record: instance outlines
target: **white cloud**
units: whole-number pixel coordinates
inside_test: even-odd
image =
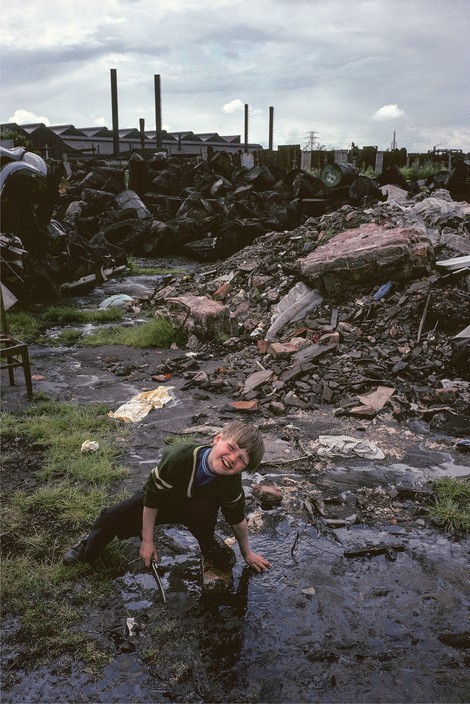
[[[162,75],[162,119],[174,132],[186,130],[244,135],[243,105],[249,105],[249,141],[268,145],[268,107],[274,106],[274,144],[304,144],[309,131],[317,130],[320,143],[343,149],[351,143],[389,148],[395,130],[400,145],[413,152],[429,150],[447,134],[447,143],[470,152],[469,107],[469,72],[462,58],[467,50],[468,0],[440,3],[421,0],[363,0],[353,3],[347,0],[204,0],[108,0],[81,0],[80,4],[59,0],[23,0],[21,17],[14,3],[2,3],[2,47],[1,122],[21,108],[31,112],[23,121],[36,121],[35,114],[48,115],[52,124],[73,124],[78,128],[92,124],[101,115],[111,128],[110,67],[118,70],[119,126],[137,128],[142,117],[150,130],[155,124],[153,74]],[[406,22],[397,22],[397,17],[406,16]]]
[[[13,122],[19,125],[26,124],[44,123],[46,126],[50,126],[50,122],[48,118],[44,116],[38,116],[34,113],[30,111],[23,109],[18,109],[8,120],[8,122]]]
[[[106,126],[106,121],[104,117],[99,117],[101,118],[97,118],[94,123],[97,126]]]
[[[375,112],[372,116],[373,120],[381,121],[403,117],[405,114],[403,110],[399,108],[397,104],[389,104],[383,106]]]
[[[223,110],[225,113],[232,114],[236,112],[239,112],[244,110],[244,103],[239,99],[235,99],[227,103],[223,106]]]

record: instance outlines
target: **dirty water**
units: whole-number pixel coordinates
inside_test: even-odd
[[[269,573],[251,577],[239,564],[235,570],[236,591],[218,599],[204,599],[199,585],[199,566],[197,558],[163,560],[163,582],[168,602],[163,606],[149,574],[126,574],[114,581],[118,598],[110,618],[121,637],[114,637],[113,661],[95,681],[84,673],[77,661],[66,674],[53,673],[43,668],[19,675],[16,683],[5,692],[4,702],[317,702],[468,702],[468,682],[464,649],[443,644],[446,635],[464,632],[468,605],[465,595],[465,544],[452,543],[443,535],[436,540],[432,532],[411,531],[399,536],[405,547],[393,563],[384,556],[356,559],[343,558],[341,545],[328,542],[304,521],[287,518],[280,512],[270,512],[263,533],[252,537],[254,549],[270,557],[274,567]],[[387,531],[359,527],[342,536],[347,547],[365,542],[395,542]],[[163,659],[182,660],[187,669],[187,680],[162,683],[165,669],[159,666],[160,651]],[[161,638],[159,624],[170,620],[184,624],[177,637]],[[92,619],[85,623],[100,639],[113,640],[109,623],[103,623],[101,634]],[[125,636],[126,617],[132,616],[140,629],[133,637]],[[147,647],[158,649],[154,665],[143,664],[142,656]]]
[[[84,614],[81,628],[90,633],[110,651],[113,659],[96,678],[85,673],[78,659],[61,672],[61,665],[17,673],[4,693],[4,702],[114,702],[132,704],[139,702],[277,702],[281,703],[382,702],[468,702],[469,687],[468,668],[468,540],[455,540],[431,528],[409,523],[358,524],[333,530],[329,536],[316,529],[294,505],[264,510],[254,506],[250,486],[261,479],[316,487],[333,480],[343,492],[362,475],[376,476],[378,467],[370,462],[346,462],[320,477],[270,469],[249,477],[246,487],[248,504],[259,517],[251,538],[253,549],[270,558],[272,570],[255,576],[239,560],[234,570],[234,588],[219,594],[204,594],[201,587],[201,566],[196,542],[187,532],[176,527],[159,528],[157,539],[161,556],[159,570],[167,599],[164,605],[151,574],[139,565],[137,540],[129,543],[135,554],[126,572],[113,579],[114,596],[93,613]],[[391,548],[387,554],[349,558],[343,553],[367,545],[383,545]],[[394,478],[398,482],[405,466],[382,467],[374,484]],[[125,623],[133,617],[136,629],[130,634]],[[220,533],[224,538],[227,527],[221,522]]]

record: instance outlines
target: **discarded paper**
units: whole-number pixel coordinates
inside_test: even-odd
[[[86,440],[88,441],[84,441],[81,447],[81,451],[82,453],[86,453],[95,452],[99,450],[99,443],[96,441]]]
[[[347,436],[319,436],[318,440],[320,445],[316,453],[320,456],[335,456],[347,457],[356,456],[373,460],[381,460],[385,458],[384,453],[373,443]]]
[[[379,386],[376,390],[368,394],[358,395],[357,397],[363,404],[371,406],[376,411],[381,410],[389,398],[394,394],[395,390],[394,388],[382,386]]]
[[[160,386],[156,389],[151,391],[141,393],[134,397],[129,401],[122,405],[114,412],[110,411],[108,414],[110,417],[130,423],[136,422],[142,419],[154,408],[161,408],[174,398],[166,387]]]

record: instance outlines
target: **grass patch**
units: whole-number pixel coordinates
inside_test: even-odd
[[[122,320],[125,314],[123,309],[114,307],[103,309],[86,310],[77,308],[70,306],[54,306],[49,308],[42,314],[41,319],[45,326],[56,325],[84,325],[90,323],[102,323],[117,322]]]
[[[2,611],[19,619],[20,627],[8,638],[14,640],[17,657],[8,665],[22,667],[38,658],[49,659],[67,653],[76,656],[77,650],[89,671],[95,671],[108,661],[108,657],[86,631],[81,633],[82,609],[98,602],[113,587],[105,577],[118,574],[126,559],[126,546],[116,542],[109,546],[92,570],[86,565],[64,567],[62,560],[65,551],[85,533],[103,507],[124,497],[109,497],[112,483],[128,474],[128,470],[117,463],[122,445],[116,442],[116,423],[107,416],[107,408],[102,405],[78,407],[71,404],[36,400],[20,415],[0,414],[0,429],[8,456],[2,479]],[[87,439],[98,440],[100,447],[97,453],[82,454],[81,445]],[[128,431],[120,426],[119,436],[127,435]]]
[[[102,324],[118,322],[124,318],[125,312],[120,308],[115,308],[88,310],[81,309],[71,306],[51,306],[41,314],[37,314],[24,310],[16,310],[8,311],[8,324],[11,335],[27,342],[35,341],[50,327],[62,325],[71,325]],[[63,344],[76,341],[79,334],[76,330],[62,332]]]
[[[82,340],[82,344],[86,346],[98,346],[106,344],[118,344],[140,349],[155,348],[168,348],[174,343],[181,347],[187,343],[187,332],[175,327],[167,317],[162,316],[153,319],[138,326],[130,328],[121,326],[103,331],[97,331],[87,336]]]
[[[127,266],[127,273],[132,276],[137,275],[154,275],[158,276],[173,275],[185,275],[185,271],[181,269],[175,268],[153,267],[145,267],[138,264],[133,257],[128,257]]]
[[[436,495],[435,504],[428,510],[437,523],[443,527],[448,533],[455,533],[461,531],[469,532],[470,528],[470,482],[466,480],[462,481],[451,478],[443,478],[432,483],[432,487]]]
[[[83,334],[78,330],[74,328],[70,328],[61,332],[54,340],[48,339],[47,342],[52,346],[58,345],[59,346],[72,346],[78,342],[82,338]]]
[[[25,311],[8,310],[7,314],[8,326],[10,334],[16,338],[27,342],[35,340],[43,331],[44,327],[39,317]]]

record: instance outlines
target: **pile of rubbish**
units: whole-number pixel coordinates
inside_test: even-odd
[[[155,307],[155,315],[167,314],[187,328],[190,352],[166,361],[158,371],[162,375],[182,375],[195,393],[221,393],[232,398],[232,411],[281,415],[291,408],[307,409],[330,403],[338,414],[372,419],[385,408],[397,417],[420,417],[449,434],[464,436],[470,432],[470,266],[469,203],[452,201],[449,191],[440,189],[431,196],[408,200],[395,190],[394,198],[365,208],[344,205],[338,210],[309,220],[292,231],[270,232],[218,265],[205,264],[186,277],[170,281],[136,301],[140,306]],[[224,360],[211,375],[201,371],[202,361],[216,349]],[[353,253],[347,247],[352,237],[355,243]],[[315,267],[305,264],[315,256]]]
[[[201,262],[225,259],[268,233],[293,231],[311,218],[334,212],[345,205],[355,208],[386,202],[391,188],[402,193],[402,198],[421,195],[423,186],[430,192],[445,185],[451,197],[470,191],[470,167],[460,160],[450,172],[426,185],[405,181],[399,169],[388,169],[375,181],[359,174],[352,164],[326,164],[318,178],[296,167],[288,172],[271,162],[249,168],[240,165],[240,158],[218,151],[207,161],[156,154],[151,162],[134,153],[127,163],[119,166],[94,161],[73,170],[67,162],[55,164],[48,168],[41,158],[20,148],[9,150],[1,149],[2,233],[0,237],[0,259],[3,283],[19,299],[49,299],[92,286],[125,270],[128,255],[151,256],[182,254]],[[427,213],[416,212],[421,220]]]

